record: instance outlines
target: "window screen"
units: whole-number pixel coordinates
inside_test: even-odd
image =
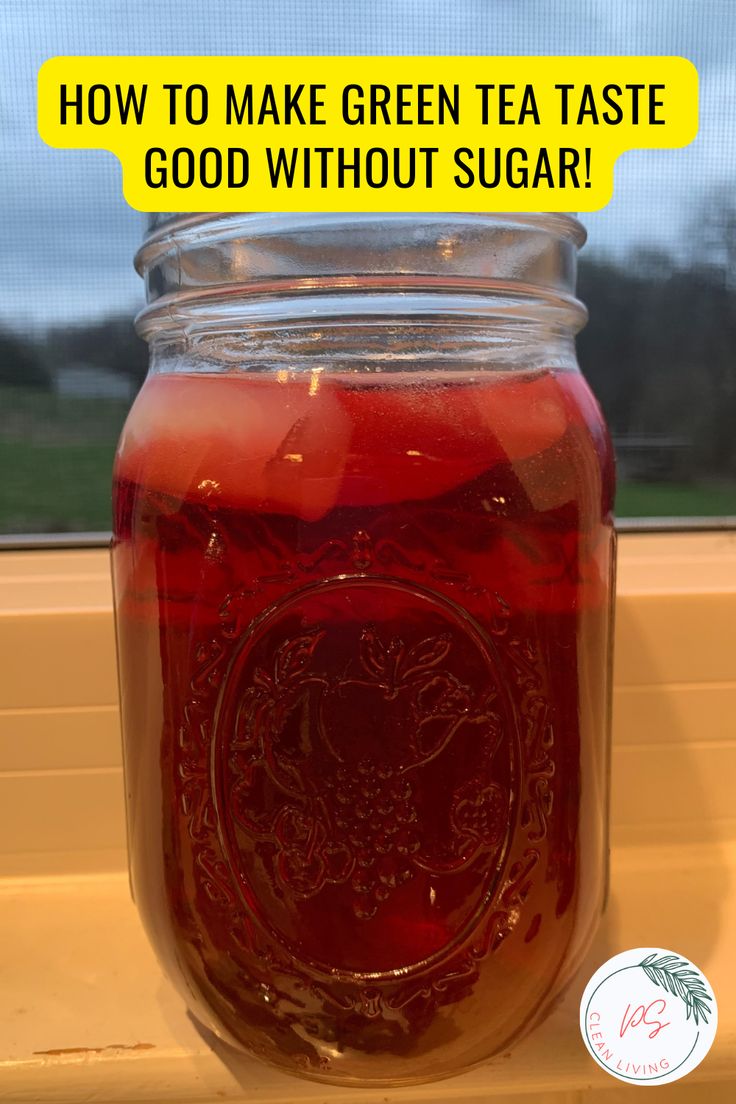
[[[126,411],[145,373],[146,350],[131,326],[143,294],[131,262],[143,229],[143,216],[129,209],[121,197],[119,165],[110,153],[47,150],[35,131],[36,70],[47,57],[59,54],[681,54],[696,62],[701,78],[701,125],[699,138],[685,151],[631,151],[617,163],[615,196],[606,210],[584,217],[590,238],[581,258],[579,290],[592,316],[578,343],[581,365],[602,403],[614,435],[619,467],[618,516],[719,516],[736,514],[736,169],[736,60],[736,5],[730,0],[563,0],[370,0],[208,0],[106,0],[5,0],[0,11],[0,54],[4,76],[0,92],[0,136],[4,149],[0,187],[4,216],[0,262],[0,534],[105,531],[110,527],[109,484],[114,445]]]

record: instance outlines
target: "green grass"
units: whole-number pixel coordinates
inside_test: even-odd
[[[736,515],[736,481],[696,482],[684,484],[672,483],[624,483],[619,486],[616,502],[616,513],[619,518],[634,517],[711,517]]]
[[[115,445],[128,407],[124,401],[58,397],[46,392],[0,387],[0,532],[5,534],[109,530],[110,526],[110,479]],[[618,488],[617,511],[618,517],[699,517],[736,515],[736,481],[696,481],[686,484],[654,483],[624,483]]]
[[[28,445],[18,442],[0,442],[0,533],[9,534],[53,532],[76,532],[109,530],[111,526],[110,498],[111,472],[114,450],[114,444],[48,445]]]
[[[107,444],[116,441],[126,416],[129,404],[119,399],[106,399],[58,396],[50,392],[38,390],[0,386],[0,442],[18,441],[43,446],[50,444]]]
[[[111,468],[116,444],[129,404],[119,400],[56,396],[52,393],[28,389],[1,387],[0,392],[0,533],[8,534],[108,530],[111,525],[110,502]]]

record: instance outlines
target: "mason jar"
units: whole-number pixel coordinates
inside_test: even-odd
[[[577,965],[602,912],[607,870],[608,746],[613,558],[613,458],[602,415],[575,362],[574,335],[586,317],[574,294],[577,250],[585,237],[577,220],[559,214],[214,214],[157,217],[136,260],[148,293],[137,327],[151,346],[151,369],[127,421],[116,458],[113,560],[132,888],[140,915],[163,966],[197,1018],[230,1044],[292,1073],[342,1084],[400,1085],[458,1073],[514,1045],[546,1013]]]

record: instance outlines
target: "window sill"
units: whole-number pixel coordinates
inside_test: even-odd
[[[4,879],[0,884],[0,939],[11,953],[2,968],[4,1005],[0,1015],[0,1099],[65,1104],[94,1099],[99,1104],[241,1102],[257,1100],[274,1104],[315,1101],[422,1102],[532,1101],[536,1104],[578,1104],[615,1088],[615,1083],[592,1063],[579,1037],[577,1005],[587,980],[600,963],[621,949],[656,943],[689,956],[706,972],[720,1001],[718,1034],[712,1052],[682,1086],[661,1088],[662,1099],[703,1101],[732,1101],[736,1066],[736,965],[729,936],[736,925],[736,844],[722,842],[717,846],[616,848],[613,855],[611,902],[596,942],[563,1001],[544,1025],[509,1054],[454,1080],[397,1091],[348,1090],[303,1083],[234,1054],[197,1030],[178,997],[163,977],[139,925],[123,873],[90,876]],[[681,907],[684,900],[698,900],[698,911]]]
[[[709,1057],[682,1085],[661,1089],[665,1099],[731,1101],[736,1073],[736,966],[729,938],[736,925],[736,830],[732,794],[736,752],[732,717],[736,714],[736,536],[729,533],[623,536],[620,543],[616,645],[612,825],[612,897],[600,936],[564,1000],[546,1024],[510,1054],[456,1080],[396,1092],[329,1089],[293,1080],[247,1060],[237,1060],[199,1033],[157,967],[128,897],[108,557],[100,550],[3,554],[0,558],[0,640],[5,676],[0,689],[0,937],[6,950],[0,962],[3,1007],[0,1011],[0,1100],[132,1102],[278,1101],[309,1100],[426,1101],[512,1099],[567,1104],[603,1092],[623,1092],[586,1055],[577,1030],[577,1003],[587,978],[606,957],[626,947],[659,944],[691,957],[709,976],[720,1002],[719,1032]]]

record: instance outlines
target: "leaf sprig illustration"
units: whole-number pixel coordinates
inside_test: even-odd
[[[656,953],[650,955],[638,964],[653,983],[665,989],[685,1002],[687,1009],[687,1020],[692,1015],[697,1026],[702,1020],[706,1025],[712,1010],[705,1002],[713,1000],[708,994],[698,971],[687,967],[691,965],[685,960],[669,954],[657,959]]]

